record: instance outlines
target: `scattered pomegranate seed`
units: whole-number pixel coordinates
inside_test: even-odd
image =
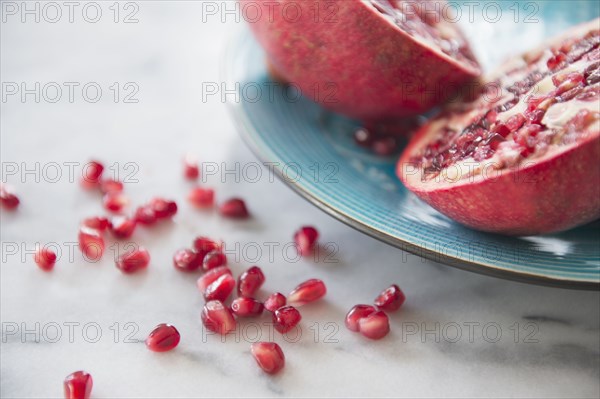
[[[103,193],[118,193],[122,192],[124,187],[122,182],[119,181],[114,179],[106,179],[101,181],[100,188]]]
[[[91,218],[86,218],[82,223],[83,226],[103,232],[104,231],[109,227],[110,223],[108,219],[103,217],[89,217]]]
[[[351,331],[358,332],[359,330],[359,320],[375,312],[376,312],[376,308],[372,306],[368,305],[359,304],[354,306],[347,314],[345,320],[345,324],[347,328]]]
[[[377,340],[382,338],[386,336],[389,332],[389,320],[387,315],[382,311],[376,311],[358,320],[359,326],[359,332],[364,336],[370,339]]]
[[[131,237],[134,231],[136,226],[136,222],[134,219],[130,219],[122,216],[119,216],[112,219],[111,223],[110,230],[114,237],[120,239],[125,239]]]
[[[268,311],[273,312],[278,309],[286,305],[286,297],[280,293],[278,292],[277,292],[270,295],[265,302],[264,306]]]
[[[301,306],[308,303],[315,301],[323,297],[326,293],[326,287],[322,280],[316,279],[311,279],[304,282],[299,285],[288,295],[287,300],[290,305],[297,306]]]
[[[380,293],[378,297],[375,299],[374,304],[381,310],[392,312],[398,310],[402,305],[405,301],[405,296],[401,289],[396,285],[394,284],[389,287]]]
[[[276,374],[285,366],[285,357],[283,352],[278,344],[273,342],[257,342],[251,344],[251,351],[252,355],[261,369],[269,374]]]
[[[206,271],[213,269],[220,266],[225,266],[227,263],[227,259],[226,255],[218,250],[215,250],[210,252],[204,257],[203,262],[203,269]]]
[[[50,249],[44,248],[40,248],[33,257],[36,263],[42,270],[47,271],[51,271],[55,264],[57,257],[54,251]]]
[[[205,288],[204,297],[206,301],[217,300],[225,302],[235,287],[235,281],[231,274],[224,273],[220,276],[214,281],[209,285]]]
[[[294,239],[300,255],[304,256],[309,255],[314,248],[318,239],[319,235],[318,231],[314,227],[310,226],[304,226],[299,229],[294,235]]]
[[[234,314],[239,317],[255,317],[261,315],[264,309],[264,304],[252,298],[247,298],[241,297],[233,300],[231,305],[231,309]]]
[[[201,261],[197,253],[190,249],[179,249],[175,254],[173,258],[173,263],[176,269],[182,271],[188,272],[197,270],[201,265]]]
[[[147,268],[150,261],[150,256],[148,251],[143,247],[138,248],[127,252],[121,255],[116,261],[116,266],[124,273],[129,274],[134,273],[140,270]]]
[[[97,187],[99,183],[104,170],[104,166],[99,162],[95,161],[91,161],[85,165],[83,170],[81,183],[83,187],[88,188],[93,188]]]
[[[354,132],[354,139],[356,143],[360,146],[368,148],[370,148],[375,138],[375,136],[370,129],[365,128],[361,127]]]
[[[89,399],[93,385],[93,381],[92,376],[88,373],[84,371],[76,371],[66,377],[63,384],[64,390],[65,399]]]
[[[4,184],[0,184],[0,202],[5,209],[11,210],[16,209],[20,203],[19,198],[15,194],[13,190],[10,186]]]
[[[245,297],[250,297],[254,296],[255,292],[261,287],[265,280],[265,277],[261,269],[257,266],[253,266],[247,270],[239,276],[238,281],[238,289],[237,287],[238,296]]]
[[[211,270],[206,273],[197,280],[197,286],[201,293],[204,294],[208,286],[209,286],[220,277],[225,274],[232,275],[231,271],[227,266],[222,266]]]
[[[155,223],[157,219],[154,209],[149,205],[144,205],[137,208],[134,215],[134,218],[136,222],[147,226]]]
[[[232,331],[236,328],[236,322],[230,309],[223,305],[223,303],[217,300],[210,301],[205,304],[201,313],[201,319],[204,325],[209,330],[224,335]]]
[[[213,207],[214,205],[214,190],[206,188],[196,187],[191,190],[188,196],[188,199],[191,204],[197,208],[201,208],[201,209]]]
[[[184,175],[186,179],[191,180],[195,180],[200,176],[197,158],[190,154],[187,154],[184,158]]]
[[[222,243],[220,243],[207,237],[200,236],[195,239],[193,243],[194,248],[199,255],[203,262],[205,256],[209,253],[213,251],[220,251],[222,247]]]
[[[126,207],[129,203],[129,199],[123,194],[118,192],[114,193],[110,192],[105,194],[103,198],[103,204],[104,208],[112,212],[118,212],[122,211],[124,207]]]
[[[275,329],[281,333],[285,333],[289,331],[297,325],[301,321],[301,316],[299,312],[295,307],[291,306],[284,306],[274,311],[272,317],[273,324]]]
[[[104,240],[99,231],[94,229],[91,229],[87,227],[81,227],[79,231],[78,238],[79,247],[81,251],[87,259],[92,260],[97,260],[101,258],[103,254],[105,246]]]
[[[221,215],[228,218],[239,219],[245,219],[249,217],[249,213],[246,206],[244,200],[237,198],[232,198],[222,203],[219,207],[219,211]]]
[[[145,343],[148,349],[154,352],[165,352],[173,349],[180,343],[180,334],[176,328],[172,325],[163,323],[158,325],[149,335],[145,341]]]
[[[176,202],[159,198],[155,198],[150,201],[149,206],[154,210],[156,218],[159,219],[172,218],[177,212],[178,208]]]

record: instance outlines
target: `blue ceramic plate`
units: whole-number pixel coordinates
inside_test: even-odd
[[[292,189],[327,213],[362,232],[399,248],[439,262],[467,270],[520,281],[556,286],[596,290],[600,288],[600,223],[596,222],[564,233],[544,236],[514,238],[478,232],[455,223],[420,201],[402,186],[394,174],[395,157],[383,158],[372,155],[354,145],[352,134],[358,123],[329,112],[303,97],[293,88],[285,88],[271,81],[267,73],[262,51],[245,26],[235,37],[228,49],[223,67],[224,78],[228,88],[237,87],[239,97],[227,95],[236,123],[245,141],[262,161],[272,163],[276,172]],[[488,23],[475,13],[475,22],[463,26],[485,68],[493,65],[509,54],[522,51],[572,25],[598,17],[598,2],[551,1],[537,3],[521,2],[521,22],[514,23],[514,14],[500,22]],[[516,2],[496,2],[508,6]],[[488,46],[494,40],[493,52]],[[514,11],[503,8],[505,14]],[[524,18],[531,15],[534,20]]]

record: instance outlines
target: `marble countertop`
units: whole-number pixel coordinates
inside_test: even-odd
[[[2,263],[0,271],[2,339],[0,396],[8,398],[62,397],[62,379],[71,372],[82,368],[92,373],[95,384],[92,397],[121,398],[164,397],[390,397],[598,397],[600,393],[600,294],[526,285],[473,274],[420,259],[365,236],[322,213],[269,175],[266,167],[258,180],[245,173],[258,162],[238,137],[220,96],[201,97],[206,82],[220,85],[219,60],[229,35],[236,26],[236,15],[210,19],[200,2],[119,2],[117,15],[111,2],[97,2],[102,17],[93,24],[95,10],[79,2],[69,23],[69,10],[62,5],[62,19],[52,24],[57,14],[40,2],[40,21],[3,9],[0,67],[3,92],[0,117],[2,178],[17,189],[23,203],[16,213],[1,211]],[[249,343],[258,338],[269,340],[268,318],[245,322],[223,344],[219,337],[203,333],[199,315],[203,302],[194,285],[195,276],[176,273],[171,264],[172,253],[200,234],[225,239],[235,274],[257,263],[268,275],[263,294],[275,289],[286,293],[305,278],[317,277],[328,283],[327,300],[304,307],[300,337],[274,335],[287,357],[286,369],[275,378],[262,374],[249,354]],[[73,247],[80,219],[103,212],[97,194],[84,191],[70,180],[70,164],[75,175],[89,158],[99,158],[128,181],[125,189],[135,204],[158,194],[179,200],[180,210],[173,223],[135,233],[135,241],[149,248],[153,259],[147,272],[132,276],[123,275],[113,266],[114,242],[101,262],[87,264]],[[190,185],[181,178],[181,156],[190,150],[203,161],[206,184],[216,189],[219,200],[236,194],[245,198],[254,217],[248,223],[225,222],[214,214],[195,210],[184,201]],[[400,284],[407,296],[406,306],[391,318],[391,333],[382,341],[370,342],[344,329],[343,316],[356,303],[367,303],[392,282]],[[304,224],[316,225],[322,234],[321,242],[337,250],[312,259],[300,259],[286,250],[295,229]],[[183,335],[177,350],[163,354],[150,353],[141,342],[156,323],[172,322]],[[54,272],[42,273],[33,262],[31,252],[37,243],[56,243],[62,252]]]

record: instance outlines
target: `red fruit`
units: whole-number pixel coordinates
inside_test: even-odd
[[[286,305],[286,297],[277,291],[276,293],[271,294],[267,299],[264,304],[265,308],[266,309],[271,312],[273,312],[278,309]]]
[[[124,194],[116,192],[117,193],[111,192],[105,194],[103,198],[103,204],[106,209],[112,212],[120,212],[125,207],[129,204],[129,200]]]
[[[89,399],[93,385],[92,376],[88,373],[84,371],[76,371],[66,377],[63,384],[64,386],[64,391],[65,399]]]
[[[173,262],[174,266],[177,270],[188,272],[198,270],[201,265],[201,261],[197,253],[190,249],[179,249],[175,254],[173,258]]]
[[[345,325],[350,331],[359,332],[359,321],[364,318],[377,311],[375,307],[368,305],[359,304],[354,306],[347,314],[345,320]]]
[[[175,201],[167,200],[160,198],[153,198],[148,205],[153,209],[156,217],[158,219],[172,218],[176,214],[178,209],[177,205]]]
[[[16,209],[20,202],[19,198],[15,194],[10,186],[0,183],[0,202],[4,208],[11,210]]]
[[[82,223],[83,226],[103,232],[104,231],[109,227],[110,223],[108,219],[103,217],[89,217],[91,218],[86,218]]]
[[[57,257],[54,251],[50,249],[45,248],[41,248],[35,253],[34,259],[36,263],[42,270],[47,271],[51,271],[55,264]]]
[[[101,181],[101,183],[100,188],[103,193],[119,193],[123,191],[123,183],[117,180],[111,179],[106,179]]]
[[[249,217],[249,213],[243,200],[238,198],[232,198],[222,203],[219,207],[219,211],[221,215],[228,218],[237,219],[245,219]]]
[[[238,296],[245,297],[252,297],[265,281],[265,277],[260,267],[256,266],[252,266],[247,270],[239,276],[238,281],[238,289],[237,287]]]
[[[82,177],[81,184],[86,188],[93,188],[98,186],[102,175],[104,170],[104,166],[100,162],[96,161],[91,161],[83,166]]]
[[[299,229],[294,235],[294,240],[298,249],[299,253],[304,256],[309,255],[314,248],[319,237],[318,231],[314,227],[310,226],[304,226]]]
[[[192,205],[198,208],[209,208],[214,206],[214,189],[209,189],[197,187],[191,190],[188,196],[188,199]]]
[[[384,0],[361,1],[357,0],[307,2],[291,0],[278,1],[279,11],[274,11],[268,1],[243,0],[242,7],[250,27],[265,50],[271,63],[284,79],[297,85],[300,91],[327,108],[360,120],[384,120],[423,112],[448,99],[456,89],[480,74],[480,69],[464,37],[455,23],[447,21],[448,6],[440,0],[437,8],[434,3]],[[296,18],[289,18],[288,5],[294,5]],[[315,7],[323,11],[315,18]],[[244,2],[252,3],[255,7],[245,7]],[[431,16],[423,20],[421,16]]]
[[[382,311],[376,311],[358,320],[359,332],[364,336],[370,339],[377,340],[382,338],[386,336],[389,332],[389,320],[387,315]]]
[[[252,298],[247,298],[241,297],[233,300],[231,305],[231,309],[234,314],[239,317],[255,317],[261,315],[264,309],[264,304]]]
[[[197,158],[190,154],[187,154],[184,158],[184,177],[189,180],[196,180],[199,176],[199,170]]]
[[[134,216],[134,220],[138,223],[145,225],[151,225],[155,223],[157,219],[156,214],[152,206],[148,205],[144,205],[137,208]]]
[[[272,320],[274,328],[279,332],[283,334],[289,331],[295,327],[301,320],[301,316],[299,312],[295,307],[291,306],[284,306],[274,311],[272,315]]]
[[[262,370],[269,374],[276,374],[285,366],[285,357],[279,345],[273,342],[257,342],[251,344],[251,352],[257,363]]]
[[[211,270],[207,272],[203,275],[197,280],[197,286],[201,293],[204,295],[208,287],[220,277],[225,274],[232,275],[231,271],[227,266],[222,266]]]
[[[116,266],[124,273],[129,274],[134,273],[140,270],[147,268],[150,261],[150,256],[148,251],[142,247],[127,252],[121,255],[116,261]]]
[[[326,293],[326,287],[322,280],[316,279],[311,279],[304,282],[299,285],[288,295],[287,300],[290,305],[297,306],[301,306],[308,303],[315,301],[323,297]]]
[[[134,231],[136,226],[136,222],[134,219],[130,219],[122,216],[118,216],[113,218],[111,222],[110,230],[114,237],[119,239],[123,239],[130,238]]]
[[[232,331],[236,328],[236,322],[230,309],[223,305],[222,301],[214,300],[206,303],[203,308],[201,315],[201,319],[204,325],[209,330],[224,335]]]
[[[227,263],[227,259],[226,255],[218,250],[215,250],[210,252],[204,257],[202,266],[205,271],[213,269],[220,266],[225,266]]]
[[[149,335],[146,340],[145,343],[148,349],[154,352],[165,352],[173,349],[180,343],[180,334],[176,328],[172,325],[163,323],[158,325]]]
[[[380,293],[378,297],[375,299],[374,304],[379,308],[377,309],[392,312],[398,310],[402,305],[405,301],[405,296],[401,289],[395,283]]]
[[[235,281],[231,274],[223,274],[206,287],[204,294],[205,301],[217,300],[225,302],[235,287]]]
[[[104,251],[105,245],[104,240],[100,232],[97,230],[82,226],[79,231],[78,238],[79,247],[81,251],[86,258],[90,260],[99,260],[102,256]]]
[[[207,254],[214,251],[221,251],[222,243],[211,239],[207,237],[200,236],[195,239],[193,243],[194,248],[199,255],[202,261]]]
[[[599,19],[575,28],[538,51],[546,55],[527,65],[520,56],[493,74],[491,80],[500,86],[503,97],[492,103],[485,95],[472,102],[451,105],[440,116],[422,127],[408,145],[397,165],[397,173],[408,189],[442,213],[458,222],[476,229],[511,235],[532,235],[562,231],[600,218],[600,200],[597,183],[600,179],[600,168],[594,167],[600,157],[600,114],[596,102],[583,102],[565,95],[557,95],[552,81],[556,74],[564,74],[567,66],[570,77],[560,85],[569,85],[572,79],[585,90],[600,90],[600,81],[592,84],[580,79],[590,67],[600,68],[593,59],[594,45],[600,40]],[[564,61],[550,71],[545,62],[566,40],[572,41]],[[500,125],[506,126],[504,139],[492,132]],[[484,117],[491,110],[498,113],[492,120]]]

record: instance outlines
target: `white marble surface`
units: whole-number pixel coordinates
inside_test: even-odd
[[[220,199],[236,194],[246,198],[255,220],[247,223],[224,222],[215,215],[192,210],[184,201],[189,185],[180,178],[180,157],[190,149],[204,161],[232,167],[257,161],[237,136],[224,104],[217,98],[202,103],[201,82],[219,82],[219,59],[227,37],[236,24],[232,16],[224,24],[214,17],[202,24],[202,6],[195,2],[139,2],[138,24],[112,23],[111,2],[100,2],[104,18],[96,25],[83,20],[76,8],[73,24],[66,19],[54,24],[10,17],[1,26],[1,82],[81,82],[99,82],[104,94],[98,103],[87,103],[77,90],[73,103],[64,98],[56,104],[11,96],[1,103],[1,150],[4,179],[17,188],[23,204],[14,215],[2,211],[1,319],[2,323],[1,396],[8,398],[61,397],[61,379],[74,370],[87,369],[95,379],[93,397],[310,397],[314,396],[479,397],[598,397],[600,393],[599,294],[525,285],[464,272],[407,255],[359,233],[325,215],[265,174],[259,182],[236,181],[234,175],[209,177],[207,184],[216,188]],[[254,331],[246,322],[245,336],[228,336],[226,344],[213,336],[203,337],[199,316],[202,300],[194,286],[194,276],[178,274],[171,265],[171,254],[200,233],[225,239],[230,247],[247,248],[231,266],[237,274],[251,265],[253,242],[262,250],[257,262],[268,275],[263,293],[273,290],[287,291],[307,277],[323,278],[330,289],[326,301],[303,308],[302,337],[295,343],[276,335],[287,356],[286,370],[275,378],[264,376],[253,363],[248,345]],[[79,219],[102,212],[98,197],[69,182],[65,162],[83,162],[95,156],[110,164],[132,162],[140,168],[126,190],[135,203],[156,195],[173,196],[181,205],[174,224],[136,234],[135,241],[148,247],[153,257],[148,272],[125,277],[113,266],[110,250],[99,264],[85,263],[77,251],[71,259],[66,251],[51,274],[40,272],[27,252],[37,243],[57,242],[64,251],[75,241]],[[342,324],[344,314],[354,303],[367,302],[393,281],[401,285],[408,298],[405,308],[392,317],[392,333],[382,341],[372,343],[346,330]],[[337,244],[336,262],[287,261],[281,249],[298,226],[308,223],[318,226],[323,241]],[[184,339],[172,353],[153,354],[140,343],[127,343],[126,334],[133,331],[133,340],[143,339],[153,326],[163,321],[176,325]],[[139,87],[138,104],[112,101],[111,83],[135,82]],[[61,164],[62,176],[55,183],[48,165],[53,162]],[[23,167],[32,168],[40,162],[40,182],[34,174],[22,176]],[[268,242],[279,243],[272,259],[268,253]],[[440,334],[422,335],[424,329],[434,329],[438,323]],[[23,329],[35,330],[39,322],[40,336],[24,333]],[[7,175],[12,164],[17,163],[18,175]],[[70,340],[68,323],[77,323]],[[62,336],[54,343],[57,324]],[[268,329],[262,325],[263,340],[268,338]],[[94,342],[97,326],[102,335]],[[514,323],[520,331],[515,342]],[[495,343],[496,329],[503,335]],[[462,336],[455,340],[458,325]]]

